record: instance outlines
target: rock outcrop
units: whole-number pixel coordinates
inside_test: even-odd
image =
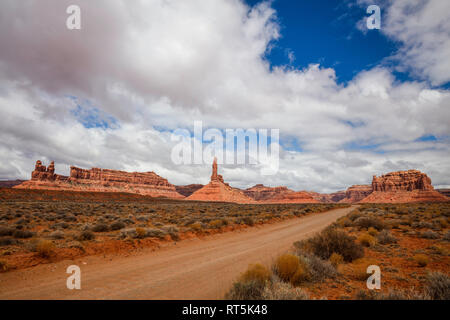
[[[38,160],[32,173],[31,180],[24,182],[14,188],[27,189],[68,190],[75,191],[108,192],[121,192],[134,193],[154,197],[163,197],[175,199],[185,198],[175,190],[175,186],[171,184],[165,179],[152,172],[140,173],[136,172],[132,173],[114,170],[95,168],[88,170],[75,167],[70,167],[70,176],[64,176],[55,174],[55,167],[53,161],[47,168]]]
[[[353,185],[347,189],[345,193],[345,197],[338,202],[340,203],[356,203],[362,200],[372,193],[372,186],[370,185]]]
[[[244,189],[244,194],[253,199],[256,201],[267,201],[277,196],[277,195],[292,191],[285,187],[267,187],[262,184],[258,184],[254,186],[245,190]]]
[[[431,184],[431,179],[425,174],[417,170],[410,170],[406,171],[401,171],[389,173],[381,176],[380,177],[374,176],[372,182],[372,191],[380,191],[384,192],[389,191],[402,191],[425,190],[435,190]]]
[[[319,203],[319,201],[313,198],[313,196],[309,193],[304,191],[296,192],[285,187],[267,187],[261,184],[259,184],[244,191],[244,194],[256,201],[260,203]]]
[[[336,203],[340,201],[346,197],[346,192],[344,191],[339,191],[334,193],[328,194],[324,194],[313,192],[309,192],[310,195],[316,200],[322,203]]]
[[[449,198],[448,198],[436,191],[434,189],[431,183],[431,179],[425,174],[417,170],[408,170],[389,173],[380,177],[374,176],[372,183],[372,193],[361,201],[361,203],[397,203],[420,202],[442,202],[449,201]]]
[[[248,197],[239,189],[231,187],[229,184],[225,183],[223,177],[220,175],[218,175],[217,159],[215,157],[212,167],[212,174],[210,183],[201,188],[185,199],[187,200],[204,201],[221,202],[244,203],[254,203],[253,199]]]
[[[186,197],[188,197],[198,190],[204,187],[204,185],[200,184],[190,184],[192,185],[180,186],[175,186],[177,192]]]

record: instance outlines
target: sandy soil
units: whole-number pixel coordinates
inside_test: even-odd
[[[314,214],[289,220],[275,224],[265,225],[234,232],[219,234],[201,239],[192,239],[174,243],[169,243],[157,250],[147,249],[128,257],[118,256],[93,256],[72,260],[68,260],[0,274],[0,299],[175,299],[179,300],[190,299],[222,299],[234,281],[250,264],[259,262],[269,266],[276,256],[287,251],[295,241],[306,238],[319,231],[339,218],[349,213],[354,207]],[[71,265],[78,265],[81,269],[81,290],[69,290],[66,286],[67,277],[66,268]]]

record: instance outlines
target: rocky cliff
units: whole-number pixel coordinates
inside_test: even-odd
[[[419,202],[441,202],[448,201],[449,199],[435,190],[434,189],[431,183],[431,179],[425,174],[417,170],[410,170],[408,171],[401,171],[389,173],[379,177],[375,176],[373,177],[372,186],[372,193],[361,201],[361,203],[396,203]]]
[[[132,173],[121,171],[95,168],[88,170],[75,167],[71,167],[69,177],[55,174],[55,167],[53,161],[47,168],[38,160],[31,175],[31,180],[25,182],[15,187],[22,189],[37,189],[60,190],[103,192],[124,192],[140,194],[155,197],[164,197],[176,199],[185,198],[175,190],[175,186],[171,184],[165,179],[152,172],[140,173],[136,172]]]
[[[356,203],[362,200],[372,193],[372,186],[370,185],[353,185],[347,189],[345,193],[345,197],[338,202],[342,203]]]
[[[256,201],[262,203],[319,203],[319,201],[313,198],[313,197],[310,193],[302,191],[300,192],[296,192],[285,187],[267,187],[261,184],[258,184],[251,188],[245,190],[244,194]]]
[[[425,190],[435,190],[431,184],[431,179],[425,174],[417,170],[409,170],[407,171],[401,171],[389,173],[381,176],[380,177],[374,176],[372,182],[372,191],[402,191]]]

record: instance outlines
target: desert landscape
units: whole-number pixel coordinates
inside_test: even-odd
[[[56,298],[55,290],[38,285],[28,290],[12,289],[11,285],[17,288],[18,277],[34,282],[36,277],[48,277],[48,268],[60,268],[70,262],[89,260],[106,270],[127,273],[125,266],[121,270],[113,261],[118,260],[127,265],[140,258],[148,270],[158,272],[159,267],[147,264],[160,254],[162,264],[183,252],[193,255],[191,263],[186,260],[186,265],[195,266],[197,250],[202,251],[207,243],[212,248],[201,257],[206,259],[224,245],[230,244],[230,258],[224,254],[221,263],[212,261],[208,267],[211,274],[222,273],[220,283],[206,290],[190,286],[184,290],[176,290],[168,284],[160,288],[159,294],[137,291],[130,285],[127,289],[131,295],[119,298],[194,299],[266,299],[270,300],[301,299],[448,299],[448,290],[439,291],[442,284],[448,285],[448,270],[450,262],[450,199],[433,188],[430,177],[416,170],[402,171],[373,177],[372,184],[351,186],[346,191],[329,194],[291,190],[285,187],[269,187],[259,184],[245,190],[231,187],[218,172],[218,161],[214,159],[209,185],[176,186],[154,173],[132,173],[100,169],[87,170],[71,167],[70,177],[55,174],[53,161],[47,168],[38,160],[30,179],[8,188],[0,188],[0,223],[1,269],[0,282],[5,289],[0,298]],[[383,290],[371,291],[365,287],[368,276],[366,270],[369,265],[379,265],[383,272]],[[240,250],[248,253],[236,263],[235,253]],[[208,281],[209,277],[201,279],[192,270],[192,281]],[[77,298],[92,297],[92,292],[86,291]],[[166,271],[168,279],[179,276]],[[114,298],[119,296],[103,293],[104,297]]]

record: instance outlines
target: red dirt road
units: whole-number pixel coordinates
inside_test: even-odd
[[[186,240],[175,244],[168,244],[157,251],[145,250],[129,257],[113,256],[95,256],[37,266],[32,268],[4,273],[0,273],[0,299],[174,299],[178,300],[197,299],[222,299],[234,281],[250,264],[259,262],[269,266],[275,257],[289,250],[294,242],[308,237],[321,230],[339,218],[349,213],[354,208],[344,208],[293,219],[274,224],[260,226],[243,230],[210,236],[203,239]],[[78,265],[81,269],[81,290],[68,290],[65,282],[69,276],[66,272],[66,268],[71,265]]]

